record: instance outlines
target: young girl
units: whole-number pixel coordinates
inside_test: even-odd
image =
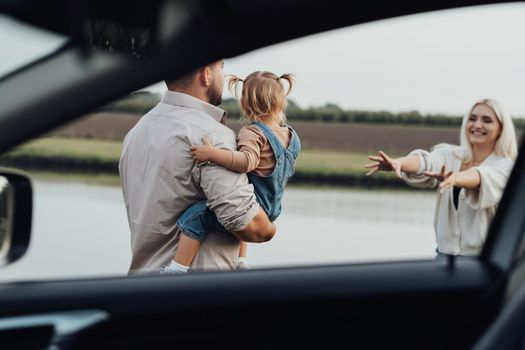
[[[281,211],[281,201],[287,182],[294,172],[295,161],[300,151],[300,141],[295,131],[287,125],[285,116],[286,98],[290,92],[293,84],[293,76],[285,73],[279,77],[273,73],[258,71],[249,75],[244,81],[233,75],[229,81],[229,89],[235,91],[238,84],[243,82],[240,104],[242,112],[241,119],[249,121],[249,124],[242,127],[238,135],[238,151],[214,148],[205,138],[202,145],[193,145],[190,150],[194,160],[198,163],[210,161],[216,164],[240,173],[247,173],[249,180],[254,186],[257,200],[272,222],[277,218]],[[161,268],[161,273],[183,273],[187,271],[198,251],[201,241],[210,230],[226,231],[218,222],[213,212],[206,207],[206,203],[203,199],[187,209],[178,219],[177,226],[182,232],[176,254],[170,264]],[[239,256],[238,269],[246,268],[245,261],[247,244],[241,241]],[[286,93],[281,81],[287,80],[289,87]]]

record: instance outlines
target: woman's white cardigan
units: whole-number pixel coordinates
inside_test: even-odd
[[[481,183],[478,189],[461,189],[459,196],[457,211],[453,203],[453,192],[452,188],[446,190],[442,193],[437,192],[437,200],[434,218],[434,226],[437,244],[439,252],[447,254],[471,256],[479,254],[483,246],[489,226],[491,222],[511,171],[514,163],[510,158],[498,156],[492,152],[479,166],[474,167],[480,175]],[[418,155],[420,159],[420,167],[418,172],[414,174],[402,173],[402,177],[405,182],[415,187],[436,188],[438,184],[438,180],[423,175],[424,171],[439,172],[444,164],[448,170],[460,171],[464,150],[458,146],[448,145],[438,145],[430,152],[423,150],[414,150],[409,155]]]

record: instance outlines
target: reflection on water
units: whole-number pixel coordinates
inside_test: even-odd
[[[282,210],[287,214],[309,217],[317,217],[346,220],[371,222],[372,221],[382,221],[411,224],[428,224],[429,217],[432,221],[435,199],[433,192],[413,191],[367,190],[333,189],[299,189],[291,187],[286,191]],[[420,215],[413,215],[419,212]]]
[[[277,220],[278,232],[272,241],[262,244],[250,244],[248,250],[248,262],[253,267],[324,264],[353,262],[432,258],[435,246],[432,225],[434,205],[434,194],[429,192],[329,189],[311,189],[288,187],[283,202],[283,212]],[[125,275],[130,261],[129,231],[120,187],[101,186],[72,183],[37,182],[35,184],[35,202],[32,241],[27,255],[19,262],[0,270],[0,281]]]
[[[426,259],[434,257],[435,242],[433,231],[433,217],[435,196],[432,192],[410,191],[393,191],[324,189],[322,190],[289,188],[285,194],[282,216],[277,219],[278,233],[272,241],[264,244],[251,244],[248,256],[253,266],[302,265],[354,262],[414,259]]]

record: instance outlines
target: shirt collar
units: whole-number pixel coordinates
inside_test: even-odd
[[[195,109],[203,112],[209,115],[214,119],[219,122],[226,116],[226,112],[220,108],[187,94],[179,92],[166,91],[162,97],[161,102],[172,105],[185,107]]]

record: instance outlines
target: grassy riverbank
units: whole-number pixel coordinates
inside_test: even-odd
[[[106,140],[87,139],[79,138],[53,137],[46,137],[33,140],[18,147],[7,153],[10,156],[30,156],[47,157],[51,158],[56,157],[87,159],[94,159],[104,161],[118,161],[121,150],[121,142]]]
[[[105,162],[118,162],[121,150],[121,142],[116,141],[58,137],[48,137],[34,140],[20,146],[5,155],[11,157],[31,157],[46,158],[87,160]],[[368,154],[362,153],[328,150],[303,149],[296,163],[296,171],[307,174],[330,175],[365,175],[364,165],[367,161]]]

